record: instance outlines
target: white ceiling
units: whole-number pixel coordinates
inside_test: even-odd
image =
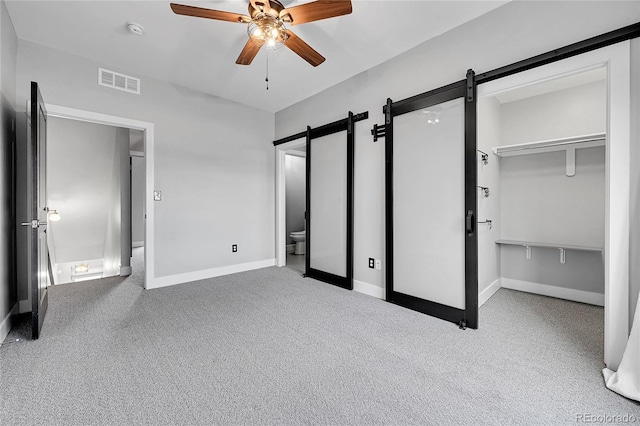
[[[141,86],[144,91],[144,75],[273,112],[281,110],[410,49],[425,41],[490,11],[507,1],[353,0],[353,14],[292,27],[293,31],[325,57],[327,61],[315,69],[285,47],[269,54],[269,91],[265,87],[266,55],[262,50],[250,66],[235,65],[235,61],[247,39],[245,24],[241,24],[175,15],[170,9],[168,1],[23,1],[7,0],[6,5],[19,38],[98,61],[105,65],[143,77]],[[218,1],[174,1],[178,3],[246,14],[248,0]],[[144,27],[144,34],[138,37],[126,29],[127,22],[136,22]],[[307,1],[283,0],[284,7],[307,3]]]

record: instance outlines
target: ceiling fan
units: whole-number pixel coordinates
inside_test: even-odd
[[[171,8],[175,14],[232,22],[248,24],[247,32],[249,37],[235,64],[244,65],[250,65],[262,46],[273,49],[284,45],[315,67],[324,62],[325,58],[290,30],[286,28],[285,24],[292,26],[349,14],[352,12],[352,5],[350,0],[319,0],[296,6],[285,8],[278,0],[250,0],[248,7],[249,15],[245,15],[229,12],[171,3]]]

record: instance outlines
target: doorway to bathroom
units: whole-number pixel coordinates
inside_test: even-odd
[[[285,152],[285,206],[286,228],[286,266],[305,274],[306,237],[306,145]]]

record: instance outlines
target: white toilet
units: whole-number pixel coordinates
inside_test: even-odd
[[[305,254],[306,250],[306,230],[299,231],[290,233],[290,238],[296,243],[295,248],[294,254],[299,255]]]

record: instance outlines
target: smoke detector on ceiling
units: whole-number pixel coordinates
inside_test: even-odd
[[[131,33],[138,35],[142,35],[144,31],[144,28],[139,24],[132,22],[128,23],[127,22],[127,27]]]

